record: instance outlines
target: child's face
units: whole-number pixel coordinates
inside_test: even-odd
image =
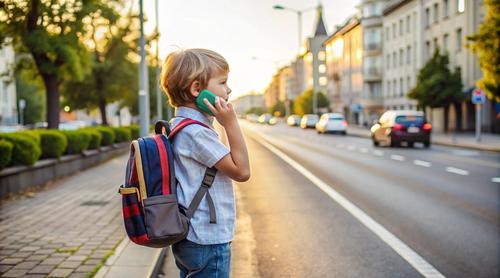
[[[212,92],[226,101],[228,101],[229,94],[233,91],[229,88],[227,84],[228,74],[227,72],[220,72],[211,77],[208,82],[207,89]]]

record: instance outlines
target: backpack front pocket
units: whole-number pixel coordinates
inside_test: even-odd
[[[170,237],[186,236],[188,229],[188,221],[186,217],[180,213],[175,193],[169,195],[163,195],[155,196],[144,199],[144,204],[145,222],[147,233],[151,239],[160,239]]]

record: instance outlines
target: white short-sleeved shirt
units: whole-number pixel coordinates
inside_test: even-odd
[[[229,154],[228,148],[220,142],[217,132],[212,127],[213,118],[210,119],[196,109],[185,107],[177,107],[175,117],[171,123],[171,130],[184,118],[196,120],[210,127],[210,129],[197,124],[189,125],[176,135],[173,141],[174,161],[175,173],[178,181],[177,190],[179,204],[187,208],[200,186],[207,167],[213,167],[220,159]],[[206,198],[203,198],[198,208],[191,219],[191,223],[187,239],[198,244],[219,244],[233,241],[236,214],[234,193],[232,185],[232,181],[229,177],[218,171],[209,192],[214,202],[217,220],[216,224],[210,224],[209,209]]]

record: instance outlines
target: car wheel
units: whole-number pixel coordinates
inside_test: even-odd
[[[390,142],[390,147],[396,147],[400,144],[398,142],[391,137]]]
[[[346,135],[346,131],[342,131],[341,134],[345,136]]]
[[[408,147],[412,148],[413,146],[414,148],[414,142],[408,142]]]
[[[374,146],[377,147],[378,147],[380,143],[377,141],[376,141],[374,137],[372,137],[372,141]]]
[[[431,144],[430,141],[425,141],[424,143],[424,147],[427,148],[429,148]]]

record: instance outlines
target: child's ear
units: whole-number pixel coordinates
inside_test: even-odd
[[[198,97],[199,94],[201,90],[201,86],[199,81],[193,81],[190,86],[190,92],[194,97]]]

